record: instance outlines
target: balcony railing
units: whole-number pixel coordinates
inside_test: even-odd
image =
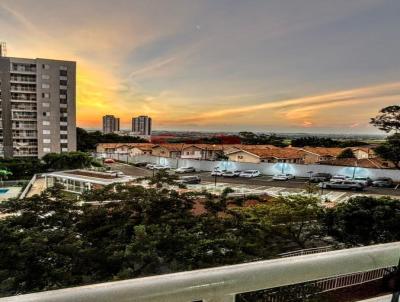
[[[235,265],[141,278],[115,282],[104,283],[85,286],[18,296],[0,299],[0,302],[26,302],[30,301],[53,302],[70,302],[74,301],[85,302],[103,302],[107,301],[126,302],[130,301],[141,302],[189,302],[193,301],[214,302],[234,302],[236,294],[318,280],[346,274],[396,266],[400,255],[400,243],[392,243],[365,247],[342,250],[316,254]],[[369,302],[390,302],[390,296],[372,300]]]

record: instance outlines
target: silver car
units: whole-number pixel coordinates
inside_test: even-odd
[[[360,191],[364,189],[366,187],[361,183],[349,180],[341,180],[343,181],[335,180],[337,181],[329,182],[324,182],[320,183],[319,187],[326,189],[338,189],[351,190],[355,190]]]

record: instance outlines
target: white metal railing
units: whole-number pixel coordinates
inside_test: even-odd
[[[283,258],[287,257],[291,257],[305,255],[318,253],[331,251],[335,249],[335,246],[331,245],[327,246],[325,246],[313,248],[297,250],[279,254],[279,256]]]
[[[387,295],[379,297],[366,300],[358,301],[361,302],[390,302],[391,300],[391,295]]]
[[[384,244],[295,257],[285,258],[235,265],[141,278],[65,289],[18,296],[0,299],[0,302],[84,302],[104,302],[108,301],[123,302],[185,302],[201,300],[205,302],[233,302],[236,294],[318,280],[335,276],[383,268],[397,265],[400,253],[400,242],[396,243]],[[390,302],[386,299],[377,301]]]

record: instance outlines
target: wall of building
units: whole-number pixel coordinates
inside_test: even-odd
[[[13,153],[12,131],[11,110],[11,104],[10,81],[10,59],[8,58],[0,57],[0,80],[1,100],[2,116],[1,127],[2,139],[0,139],[2,144],[2,150],[1,155],[7,158],[12,157]]]
[[[228,155],[229,160],[232,161],[243,163],[258,163],[260,162],[260,158],[256,156],[250,154],[246,152],[240,151],[242,152],[237,152]]]

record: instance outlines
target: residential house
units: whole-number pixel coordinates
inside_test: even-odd
[[[210,160],[216,160],[220,158],[220,157],[224,155],[224,145],[201,144],[194,144],[190,145],[184,145],[182,149],[181,158],[184,159]]]
[[[160,145],[155,145],[152,149],[152,155],[155,156],[163,157],[176,158],[180,158],[182,153],[182,150],[184,146],[184,144],[158,144]]]
[[[295,163],[299,164],[303,163],[304,159],[304,153],[303,151],[291,148],[252,148],[246,147],[241,150],[237,150],[230,153],[226,154],[230,161],[252,163],[259,163],[263,162],[272,163]]]
[[[96,149],[97,153],[101,153],[124,154],[129,154],[130,156],[145,155],[151,155],[152,151],[152,147],[156,145],[148,143],[99,143],[101,144],[97,144]]]
[[[292,149],[297,149],[303,151],[304,151],[304,163],[307,164],[314,164],[323,161],[335,160],[340,153],[345,149],[341,148],[336,148],[316,147],[306,147],[302,148],[294,148]]]
[[[141,144],[136,144],[130,148],[129,155],[132,156],[148,155],[152,155],[153,147],[157,145],[149,143],[143,143]]]
[[[353,147],[351,149],[358,160],[359,159],[366,159],[375,158],[376,156],[376,155],[373,149],[369,147]]]

